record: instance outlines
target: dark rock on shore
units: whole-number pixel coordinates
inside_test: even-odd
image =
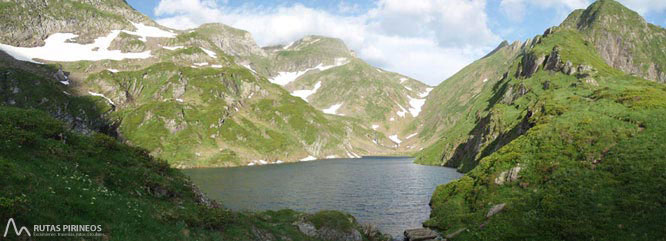
[[[403,239],[406,241],[417,241],[434,240],[438,237],[438,233],[430,229],[424,228],[416,228],[418,229],[413,229],[405,230],[404,233],[405,238]]]

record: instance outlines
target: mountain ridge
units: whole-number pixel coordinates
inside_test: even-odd
[[[438,187],[431,199],[432,214],[424,225],[461,240],[511,239],[568,240],[584,240],[599,239],[622,240],[633,239],[644,240],[663,239],[664,211],[662,200],[666,180],[659,173],[666,168],[666,153],[661,139],[666,128],[664,122],[666,87],[662,84],[613,67],[608,60],[589,39],[590,34],[563,26],[547,29],[543,34],[525,42],[516,55],[500,56],[498,52],[474,63],[436,88],[430,98],[443,98],[438,91],[455,91],[457,85],[470,86],[481,81],[477,76],[490,72],[500,74],[500,79],[490,85],[481,87],[477,97],[461,101],[457,99],[444,99],[440,105],[462,105],[463,113],[439,135],[435,135],[436,142],[417,155],[419,163],[456,167],[467,174],[459,180]],[[601,0],[587,8],[592,10],[602,4],[618,7],[620,3]],[[482,65],[494,57],[506,64]],[[445,120],[436,117],[432,122]]]

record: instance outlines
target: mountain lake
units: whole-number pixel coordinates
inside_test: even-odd
[[[396,157],[365,157],[357,159],[335,159],[261,166],[225,168],[207,168],[182,170],[211,198],[218,200],[226,207],[236,211],[243,210],[254,211],[288,209],[313,213],[322,210],[338,210],[347,212],[355,216],[360,223],[370,223],[376,225],[382,232],[390,234],[395,238],[402,238],[402,234],[405,229],[422,227],[422,222],[428,219],[430,212],[429,202],[432,194],[438,185],[450,182],[463,176],[454,169],[450,168],[414,164],[412,158]]]

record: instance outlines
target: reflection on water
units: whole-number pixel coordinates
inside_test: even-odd
[[[437,185],[447,183],[462,176],[453,169],[413,164],[410,158],[394,158],[366,157],[361,159],[343,159],[248,167],[228,168],[212,168],[184,170],[199,187],[212,198],[219,200],[224,206],[236,210],[272,210],[288,208],[300,211],[313,212],[321,210],[339,210],[348,212],[355,216],[360,223],[374,223],[379,229],[396,237],[400,237],[405,229],[418,227],[428,218],[430,211],[428,204],[432,193]]]

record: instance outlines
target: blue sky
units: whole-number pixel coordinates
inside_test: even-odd
[[[543,32],[546,28],[559,24],[572,10],[588,6],[594,0],[373,0],[354,1],[344,0],[301,0],[297,1],[257,0],[127,0],[131,6],[166,26],[179,29],[192,28],[207,22],[219,22],[249,31],[260,45],[286,44],[309,34],[325,35],[342,39],[361,58],[378,67],[408,75],[432,85],[436,85],[473,61],[484,55],[503,40],[525,40]],[[619,0],[624,4],[637,11],[653,24],[666,26],[666,0]]]

